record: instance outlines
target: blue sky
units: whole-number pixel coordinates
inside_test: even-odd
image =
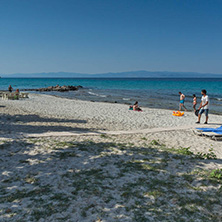
[[[189,71],[209,73],[222,73],[222,1],[210,0],[93,0],[0,0],[0,73],[24,73],[47,72],[56,72],[60,71],[84,73],[98,73],[140,70],[157,71]]]

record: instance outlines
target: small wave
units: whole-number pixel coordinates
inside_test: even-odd
[[[103,98],[108,96],[105,95],[101,95],[96,93],[90,92],[88,92],[88,94],[100,97],[104,97]]]
[[[98,94],[92,92],[88,92],[88,94],[98,96]]]
[[[222,101],[222,98],[216,98],[216,100],[221,101]]]
[[[123,98],[123,100],[128,101],[131,99],[129,98]]]

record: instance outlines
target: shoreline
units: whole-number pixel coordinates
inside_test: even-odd
[[[39,95],[44,95],[51,96],[59,98],[63,98],[72,100],[81,101],[100,103],[117,104],[127,105],[128,106],[132,105],[134,104],[126,101],[130,100],[124,100],[125,102],[109,101],[104,101],[87,99],[75,98],[74,96],[73,98],[59,95],[55,95],[48,93],[40,92],[42,93],[37,93],[29,92],[30,94]],[[140,106],[141,108],[156,109],[158,110],[159,109],[163,110],[178,111],[178,109],[169,108],[161,107],[156,107],[144,106]],[[217,115],[222,116],[222,112],[219,112],[215,111],[211,112],[211,110],[210,109],[209,114],[213,115]],[[188,111],[183,110],[180,112],[185,112],[194,113],[194,111],[189,109],[188,110]],[[178,103],[179,105],[179,100]],[[62,91],[61,93],[63,93]]]
[[[160,80],[156,79],[155,81],[151,80],[141,81],[137,80],[133,81],[129,80],[122,81],[109,79],[110,80],[93,80],[87,79],[83,80],[73,79],[68,80],[64,79],[63,80],[55,78],[54,80],[50,79],[46,81],[40,80],[27,80],[21,81],[12,79],[12,81],[3,83],[2,88],[7,89],[8,84],[12,84],[15,88],[19,88],[21,92],[24,89],[36,89],[56,85],[75,85],[81,85],[85,88],[72,92],[47,92],[41,94],[54,95],[64,98],[77,99],[84,101],[91,101],[113,103],[117,103],[131,105],[138,101],[141,107],[155,108],[160,109],[177,110],[179,106],[179,101],[178,90],[182,91],[186,96],[185,106],[192,111],[192,95],[196,93],[199,105],[201,97],[199,89],[203,88],[207,88],[210,98],[210,112],[213,114],[222,115],[222,105],[221,103],[222,97],[220,89],[220,82],[210,81],[209,84],[205,81],[197,81],[193,82],[189,78],[185,81],[180,82],[177,78],[172,81],[166,80]]]
[[[68,101],[72,102],[74,101],[78,103],[86,103],[104,105],[115,105],[120,106],[126,108],[126,107],[128,108],[123,110],[128,110],[132,113],[139,113],[128,109],[130,104],[126,103],[121,103],[114,101],[115,102],[105,101],[101,101],[87,100],[76,98],[69,98],[57,95],[54,95],[42,93],[34,93],[33,92],[29,93],[29,95],[33,100],[33,97],[38,98],[42,97],[45,98],[56,98],[60,100],[61,101]],[[172,111],[179,111],[176,109],[158,108],[152,107],[140,106],[143,110],[144,111],[151,111],[158,112],[156,111],[171,113],[172,115]],[[30,98],[26,99],[14,100],[1,100],[0,98],[0,104],[3,103],[10,103],[10,105],[14,105],[16,104],[12,102],[17,102],[18,106],[21,102],[24,104],[30,101]],[[181,112],[184,112],[185,116],[187,114],[193,114],[195,120],[197,118],[194,114],[194,111],[189,110],[187,111],[182,110]],[[210,113],[210,116],[222,116],[222,113]],[[202,117],[205,117],[205,115],[202,115]]]
[[[53,95],[37,94],[31,93],[29,99],[13,100],[0,100],[0,107],[2,116],[2,120],[5,125],[5,130],[8,131],[17,133],[21,132],[28,133],[66,132],[88,132],[111,131],[142,131],[147,129],[151,129],[166,128],[164,129],[178,128],[190,126],[190,130],[199,127],[211,127],[215,128],[221,126],[221,115],[210,114],[209,118],[209,122],[208,126],[201,124],[199,125],[195,124],[197,118],[193,112],[185,112],[184,116],[180,117],[176,117],[172,115],[172,110],[151,108],[143,107],[143,112],[130,111],[128,105],[116,103],[95,102],[54,96]],[[204,122],[204,114],[202,117],[202,123]],[[33,127],[34,125],[38,127]]]
[[[3,129],[0,132],[4,134],[3,130],[19,135],[20,132],[29,133],[65,132],[90,132],[109,131],[113,132],[124,131],[139,131],[162,128],[167,129],[188,127],[190,129],[201,127],[211,127],[215,128],[222,125],[221,115],[209,114],[209,123],[207,126],[203,124],[195,124],[197,118],[193,112],[185,112],[183,117],[177,117],[172,115],[172,110],[142,107],[144,112],[138,112],[130,110],[127,104],[100,102],[94,102],[76,99],[72,99],[50,95],[30,93],[30,99],[12,100],[0,100],[1,119],[4,125]],[[205,116],[203,115],[201,121],[204,122]]]

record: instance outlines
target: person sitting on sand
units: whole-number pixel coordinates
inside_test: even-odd
[[[10,93],[11,93],[13,89],[11,85],[9,85],[8,90]]]
[[[194,111],[196,111],[197,99],[196,95],[194,93],[193,96],[193,107]]]
[[[136,111],[142,111],[142,109],[138,106],[138,102],[137,100],[133,106],[133,110]]]
[[[16,89],[15,94],[15,98],[18,99],[19,99],[19,93],[20,93],[19,89]]]
[[[15,94],[18,95],[19,95],[19,91],[20,93],[19,89],[16,89]]]
[[[200,106],[199,108],[198,121],[195,123],[199,124],[200,122],[201,116],[205,111],[206,121],[204,123],[204,124],[208,124],[208,120],[209,104],[209,98],[207,94],[206,96],[207,91],[205,89],[201,91],[202,96]]]
[[[185,99],[185,95],[181,92],[179,92],[180,97],[179,110],[180,112],[182,107],[186,110],[184,111],[187,111],[186,107],[184,105]]]

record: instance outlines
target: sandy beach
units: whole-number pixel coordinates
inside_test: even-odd
[[[74,100],[45,95],[30,94],[30,98],[22,100],[0,100],[0,145],[1,157],[0,220],[6,221],[161,221],[165,218],[171,221],[177,221],[178,217],[182,217],[181,221],[201,221],[206,220],[221,221],[221,199],[218,193],[221,188],[220,181],[208,178],[211,171],[222,167],[222,142],[195,135],[193,131],[196,127],[196,116],[191,112],[185,112],[184,117],[174,117],[171,110],[143,108],[143,112],[129,111],[127,105]],[[210,115],[208,127],[217,127],[222,125],[221,115]],[[201,123],[199,127],[205,127]]]
[[[206,152],[210,143],[214,147],[217,155],[222,158],[222,151],[220,148],[221,144],[211,140],[194,135],[193,130],[197,127],[218,127],[222,125],[221,115],[210,115],[209,123],[207,126],[203,124],[198,125],[195,123],[197,119],[193,112],[185,112],[184,117],[176,117],[172,115],[172,111],[170,110],[143,108],[143,112],[136,112],[129,110],[127,105],[119,104],[103,103],[68,99],[46,95],[31,94],[29,99],[19,100],[0,100],[1,118],[2,127],[1,128],[1,137],[6,138],[16,137],[22,134],[38,134],[44,136],[45,133],[49,133],[64,136],[70,132],[77,133],[95,133],[111,132],[117,135],[122,134],[123,137],[130,133],[130,138],[137,137],[137,134],[146,134],[146,132],[163,143],[173,147],[177,146],[190,147],[194,151]],[[202,123],[205,117],[203,114]]]

